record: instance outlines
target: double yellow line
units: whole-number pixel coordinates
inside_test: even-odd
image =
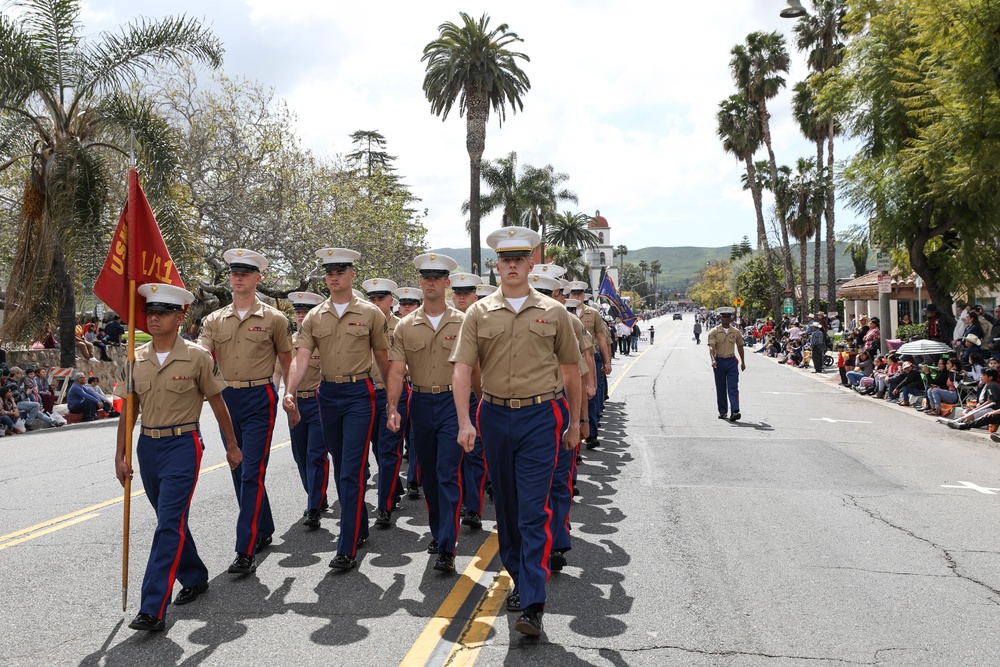
[[[513,585],[509,576],[503,568],[490,582],[470,615],[453,640],[447,638],[448,630],[456,631],[454,625],[463,606],[467,606],[468,599],[478,585],[483,584],[490,564],[498,555],[498,539],[495,531],[489,535],[457,582],[400,664],[404,667],[413,667],[427,665],[446,665],[450,667],[465,667],[475,663],[497,619],[504,608],[506,597]],[[648,347],[620,370],[619,375],[609,389],[610,397],[632,367],[652,347]]]
[[[0,536],[0,551],[26,542],[97,517],[100,510],[124,501],[124,495],[99,503],[65,515],[48,520],[6,535]],[[201,469],[200,476],[228,466],[227,462]],[[290,445],[290,440],[277,445],[272,446],[272,451]],[[131,499],[145,494],[144,489],[131,493]]]

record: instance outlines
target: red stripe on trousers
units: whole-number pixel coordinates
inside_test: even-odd
[[[175,557],[168,575],[168,583],[165,596],[161,604],[158,619],[163,619],[166,605],[172,596],[172,590],[175,582],[176,574],[185,541],[185,515],[188,513],[193,495],[198,479],[203,450],[202,444],[198,435],[198,431],[191,431],[196,450],[196,456],[195,477],[188,498],[185,510],[180,519],[179,534],[179,543]]]
[[[545,526],[546,541],[544,546],[541,565],[546,573],[546,582],[550,576],[549,561],[551,552],[552,542],[551,526],[552,512],[550,505],[550,494],[546,494],[545,510],[547,515]],[[556,419],[555,439],[556,447],[553,465],[553,474],[558,462],[563,426],[563,418],[557,401],[552,399],[551,403],[554,415]]]
[[[359,494],[355,522],[355,533],[353,542],[351,548],[351,555],[352,559],[356,554],[357,542],[359,535],[361,510],[364,503],[366,480],[364,460],[362,460],[359,472]],[[368,432],[363,444],[363,448],[366,454],[370,442],[375,420],[375,386],[371,379],[365,380],[369,391],[371,414]]]
[[[258,489],[255,501],[255,508],[252,519],[251,536],[248,554],[253,556],[256,550],[258,519],[262,503],[264,488],[264,479],[268,457],[275,421],[275,404],[276,398],[274,392],[273,384],[269,383],[266,385],[269,399],[269,426],[264,449],[262,456],[258,473]]]

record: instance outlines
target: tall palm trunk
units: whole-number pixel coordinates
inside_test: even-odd
[[[758,250],[764,254],[769,283],[769,290],[772,313],[776,320],[780,319],[781,311],[779,297],[779,290],[768,241],[766,227],[763,215],[761,191],[757,183],[756,172],[753,161],[752,156],[745,156],[747,173],[754,204],[757,221],[757,240]]]
[[[761,100],[758,106],[763,137],[768,152],[771,181],[777,199],[778,178],[775,158],[772,147],[769,123],[771,116],[763,100]],[[775,206],[782,239],[783,263],[785,272],[784,283],[785,290],[790,290],[792,285],[792,268],[788,228],[785,212],[779,204]]]
[[[813,221],[814,241],[815,245],[814,250],[814,280],[814,289],[813,290],[816,310],[820,310],[820,278],[821,274],[820,270],[821,256],[822,218],[818,213]],[[823,142],[822,138],[817,141],[817,161],[816,165],[817,171],[817,175],[823,174]],[[827,289],[828,311],[835,300],[835,295]],[[828,259],[831,255],[829,253],[829,241],[827,241],[828,255]],[[810,213],[812,216],[812,207]]]
[[[800,285],[801,289],[800,306],[801,316],[804,318],[809,311],[808,296],[807,263],[808,252],[807,248],[808,238],[805,234],[799,240],[800,249]]]
[[[827,140],[828,166],[826,176],[826,211],[827,277],[827,293],[830,306],[835,303],[836,293],[835,244],[835,213],[834,208],[835,202],[834,181],[833,177],[834,161],[834,121],[830,119]],[[817,231],[817,239],[819,235]]]
[[[479,274],[482,270],[480,223],[480,198],[481,164],[485,146],[486,124],[488,116],[488,99],[484,91],[470,87],[467,91],[467,136],[466,143],[470,161],[470,243],[472,272]]]
[[[72,277],[66,263],[62,247],[57,243],[54,253],[52,271],[58,283],[61,299],[58,312],[59,320],[60,366],[64,368],[75,368],[76,364],[75,329],[75,291]]]

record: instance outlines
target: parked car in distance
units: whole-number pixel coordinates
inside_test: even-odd
[[[672,319],[675,320],[680,320],[684,319],[682,313],[676,312],[675,314],[674,312]]]

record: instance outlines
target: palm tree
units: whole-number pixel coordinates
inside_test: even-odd
[[[620,271],[623,270],[624,261],[624,257],[628,254],[628,248],[624,245],[619,245],[614,248],[613,255],[620,258]]]
[[[466,144],[470,161],[470,239],[473,270],[478,271],[481,266],[480,215],[480,167],[485,146],[486,124],[491,108],[502,124],[509,103],[512,113],[523,109],[522,97],[530,88],[530,80],[517,64],[517,59],[530,60],[527,55],[506,49],[511,43],[524,41],[516,34],[510,31],[507,24],[501,24],[494,29],[489,29],[489,16],[484,13],[478,21],[462,11],[462,25],[448,22],[439,25],[439,37],[425,46],[421,60],[426,62],[423,90],[431,106],[431,112],[445,120],[455,103],[459,103],[459,114],[466,117]]]
[[[800,258],[800,285],[801,289],[800,312],[803,317],[808,311],[807,246],[809,238],[818,233],[819,216],[816,207],[817,198],[822,196],[818,188],[817,171],[809,159],[799,158],[797,162],[797,172],[794,179],[789,186],[792,202],[788,215],[791,233],[799,244]],[[816,305],[818,308],[819,302],[817,297]]]
[[[752,195],[757,223],[757,248],[764,256],[768,276],[772,314],[776,315],[780,312],[779,303],[779,290],[771,254],[763,211],[762,191],[753,157],[762,143],[762,127],[755,108],[747,96],[743,94],[735,94],[721,102],[717,114],[717,135],[722,141],[724,150],[744,163],[746,171],[745,177]]]
[[[813,12],[802,17],[795,25],[796,45],[800,51],[808,51],[808,64],[813,71],[820,74],[823,80],[828,80],[827,73],[841,64],[847,35],[843,25],[847,10],[846,0],[813,0]],[[830,301],[834,298],[836,281],[835,266],[835,234],[834,230],[835,194],[833,179],[834,155],[834,139],[840,132],[839,124],[833,114],[823,113],[827,126],[827,157],[825,214],[826,218],[827,270],[827,290]]]
[[[650,272],[653,282],[653,295],[654,299],[653,304],[654,309],[657,305],[658,299],[658,277],[661,272],[661,264],[659,260],[653,260],[650,265]]]
[[[525,205],[524,192],[526,188],[525,177],[517,177],[517,153],[512,151],[507,156],[489,161],[483,161],[481,167],[481,179],[491,190],[480,197],[480,215],[487,215],[502,208],[502,226],[515,225],[523,216]],[[462,213],[468,213],[471,208],[469,200],[462,203]],[[466,227],[471,230],[471,220]]]
[[[559,186],[570,178],[567,173],[555,172],[552,164],[540,169],[526,165],[525,170],[525,182],[524,201],[528,205],[521,218],[525,224],[536,231],[540,231],[542,240],[541,251],[541,256],[545,257],[545,243],[547,222],[553,218],[557,210],[558,203],[569,201],[578,204],[578,196],[572,191]]]
[[[815,142],[817,147],[817,154],[815,171],[818,178],[825,179],[826,175],[823,165],[824,143],[827,132],[827,123],[816,113],[816,94],[808,81],[798,82],[794,88],[793,105],[793,115],[804,137]],[[814,257],[814,299],[818,307],[820,299],[819,289],[821,246],[818,232],[815,239]]]
[[[730,71],[738,89],[757,109],[763,141],[767,149],[771,183],[778,183],[777,167],[772,146],[769,123],[771,116],[767,108],[767,101],[775,97],[785,85],[785,78],[780,74],[789,70],[790,60],[783,37],[779,32],[767,33],[757,31],[748,35],[745,44],[736,45],[731,51]],[[790,250],[787,223],[779,205],[778,223],[781,232],[785,273],[784,284],[786,290],[790,289],[792,276]]]
[[[647,273],[649,269],[649,263],[645,260],[639,260],[638,264],[642,277],[643,281],[645,282],[647,278]]]
[[[222,46],[210,31],[191,18],[140,19],[98,39],[85,37],[80,17],[81,0],[19,0],[17,19],[0,15],[0,168],[25,167],[24,196],[15,265],[8,287],[3,338],[20,339],[47,293],[57,300],[62,344],[60,365],[75,367],[74,328],[75,309],[74,278],[76,260],[103,243],[111,197],[111,175],[125,166],[130,138],[134,137],[139,168],[144,172],[146,192],[155,205],[159,201],[158,220],[174,253],[184,254],[190,247],[176,247],[186,240],[167,192],[176,157],[170,129],[154,112],[154,102],[131,89],[160,63],[179,64],[190,58],[217,68],[221,64]]]
[[[592,218],[582,213],[562,212],[556,214],[551,225],[547,230],[546,239],[550,244],[566,248],[574,248],[580,250],[598,248],[599,240],[596,234],[589,229],[588,225]]]

